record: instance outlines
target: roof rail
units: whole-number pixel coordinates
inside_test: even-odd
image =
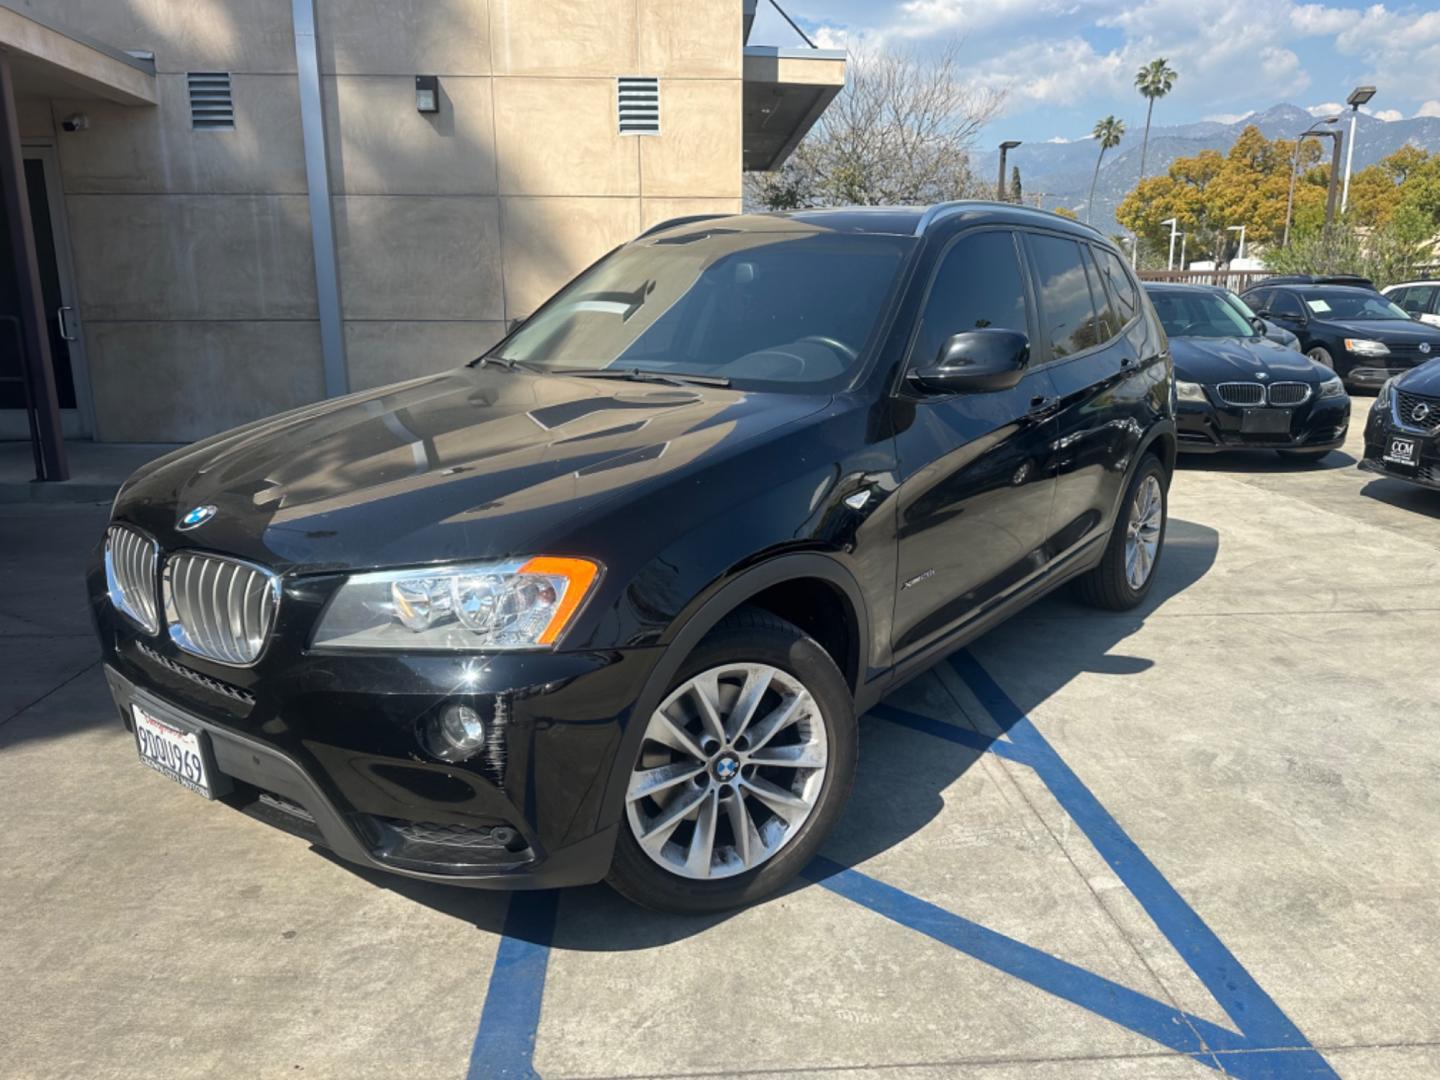
[[[701,221],[733,216],[733,214],[713,213],[677,217],[660,222],[641,232],[636,238],[639,239],[670,228]]]
[[[969,199],[965,200],[953,200],[934,204],[926,208],[916,226],[914,235],[920,236],[933,224],[951,214],[967,208],[986,206],[1003,207],[1028,213],[1043,214],[1052,212],[996,200]],[[1089,229],[1098,236],[1104,237],[1097,228],[1087,223],[1067,219],[1070,223]]]

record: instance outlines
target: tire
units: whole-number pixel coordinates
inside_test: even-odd
[[[1307,462],[1317,462],[1322,460],[1330,454],[1331,450],[1281,450],[1277,452],[1284,458]]]
[[[1335,368],[1333,358],[1329,351],[1321,346],[1316,346],[1307,351],[1306,356],[1312,360],[1333,371]]]
[[[1151,454],[1145,454],[1124,493],[1110,538],[1100,561],[1094,568],[1076,580],[1074,587],[1077,597],[1086,604],[1107,610],[1120,611],[1132,609],[1142,603],[1152,586],[1161,555],[1168,518],[1168,476],[1162,463]],[[1138,500],[1142,489],[1148,489],[1147,499],[1158,499],[1158,520],[1147,513],[1145,531],[1153,536],[1154,548],[1142,580],[1136,585],[1128,572],[1130,531],[1137,512],[1142,507]],[[1143,508],[1147,509],[1154,504],[1146,502]]]
[[[657,911],[700,915],[734,908],[773,895],[811,860],[849,800],[858,753],[857,728],[851,692],[835,663],[820,645],[794,625],[758,609],[743,608],[722,621],[683,662],[660,708],[641,719],[648,727],[632,769],[609,884],[630,900]],[[763,683],[766,687],[741,728],[744,692]],[[820,767],[750,763],[751,755],[768,760],[822,761]],[[640,772],[651,772],[649,794],[636,794]],[[716,707],[708,727],[700,702],[701,693]],[[751,747],[746,738],[758,730],[765,741]],[[750,824],[742,851],[739,823]],[[792,718],[778,723],[789,702]],[[757,797],[755,783],[767,785]]]

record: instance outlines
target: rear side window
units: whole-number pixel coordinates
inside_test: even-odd
[[[1118,257],[1107,249],[1092,247],[1091,250],[1095,258],[1103,280],[1113,301],[1122,326],[1128,323],[1138,313],[1138,294],[1135,284]]]
[[[1075,240],[1032,234],[1028,238],[1037,280],[1042,327],[1041,336],[1049,342],[1054,357],[1059,358],[1085,350],[1099,343],[1101,337],[1080,246]]]
[[[1118,335],[1122,324],[1106,289],[1101,282],[1100,275],[1093,257],[1093,248],[1081,248],[1085,252],[1084,259],[1097,318],[1098,340],[1107,342]]]
[[[920,336],[913,362],[918,366],[934,364],[946,339],[957,333],[980,328],[1010,329],[1028,334],[1026,291],[1013,233],[1006,231],[987,231],[963,237],[948,250],[935,276],[923,315]]]

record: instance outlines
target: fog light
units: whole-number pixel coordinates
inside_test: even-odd
[[[483,747],[485,738],[485,726],[479,714],[469,705],[456,703],[445,706],[431,725],[430,738],[430,749],[438,756],[447,760],[461,760],[470,756]]]

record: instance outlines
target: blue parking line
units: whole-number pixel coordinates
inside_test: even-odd
[[[1064,809],[1237,1026],[1256,1045],[1275,1048],[1308,1048],[1309,1042],[1127,834],[984,668],[966,651],[951,657],[952,667],[1040,777]]]
[[[554,890],[539,892],[516,892],[511,895],[502,937],[490,978],[477,1034],[471,1052],[466,1080],[529,1080],[538,1076],[532,1065],[552,938],[556,923],[558,896]]]

